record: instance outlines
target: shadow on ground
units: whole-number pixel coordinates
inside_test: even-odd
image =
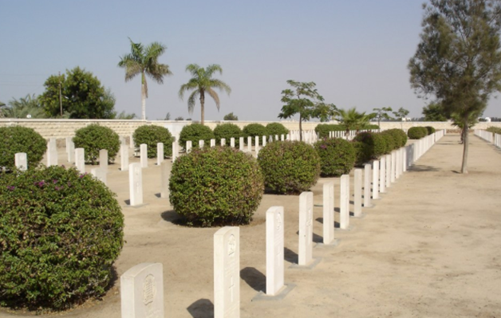
[[[253,267],[246,267],[240,271],[240,277],[252,288],[258,292],[261,291],[265,292],[266,290],[266,276],[255,268]]]
[[[192,303],[188,308],[187,306],[187,311],[190,313],[193,318],[213,318],[214,316],[214,306],[212,302],[210,300],[206,299],[200,299]]]
[[[408,171],[417,172],[424,172],[439,171],[442,169],[435,168],[437,167],[422,165],[413,165],[407,169]]]

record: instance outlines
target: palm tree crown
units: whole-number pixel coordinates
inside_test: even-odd
[[[146,78],[147,75],[158,83],[162,85],[164,75],[172,75],[168,65],[164,64],[158,63],[158,59],[165,51],[167,47],[157,42],[153,42],[145,48],[141,43],[135,43],[129,38],[131,45],[131,53],[122,56],[120,61],[118,64],[119,67],[125,68],[125,82],[132,80],[136,75],[141,74],[142,100],[142,119],[146,120],[146,99],[148,96],[148,88]]]
[[[340,109],[338,110],[339,114],[339,121],[345,126],[346,130],[346,136],[348,136],[350,130],[356,130],[357,132],[365,126],[369,121],[371,117],[364,112],[360,113],[356,111],[356,108],[352,108],[348,110]]]
[[[202,68],[196,64],[191,64],[186,67],[186,71],[191,72],[192,78],[187,83],[182,85],[179,91],[179,97],[182,99],[186,91],[194,90],[190,95],[188,99],[188,111],[192,115],[195,104],[195,99],[199,97],[201,108],[201,124],[204,125],[204,113],[205,93],[209,94],[215,101],[218,111],[220,107],[220,102],[218,94],[212,89],[215,88],[226,91],[228,95],[231,93],[231,89],[227,84],[220,80],[211,78],[216,71],[222,74],[222,70],[221,66],[214,64],[210,65],[206,68]]]

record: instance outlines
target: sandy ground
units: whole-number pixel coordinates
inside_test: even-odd
[[[447,135],[442,139],[376,201],[373,208],[363,208],[364,218],[349,220],[352,227],[349,231],[336,230],[336,238],[341,241],[337,247],[318,246],[313,250],[314,257],[322,257],[321,262],[312,269],[292,269],[288,266],[297,261],[298,239],[298,196],[265,195],[251,225],[241,227],[241,317],[501,317],[501,151],[472,135],[470,139],[469,174],[463,175],[456,173],[460,169],[462,146],[458,144],[459,135]],[[111,166],[108,181],[110,187],[117,195],[125,216],[125,246],[116,263],[116,271],[119,276],[133,266],[145,262],[160,262],[164,265],[165,317],[213,317],[213,235],[219,228],[190,228],[178,226],[171,222],[176,216],[167,199],[159,198],[160,186],[160,169],[152,158],[143,173],[145,207],[129,208],[125,202],[128,198],[128,172],[118,171],[118,164]],[[285,206],[285,281],[297,285],[284,299],[276,301],[252,301],[259,291],[265,289],[265,211],[273,205]],[[90,302],[77,309],[56,315],[67,317],[120,318],[119,279],[114,286],[103,300]],[[322,205],[322,184],[334,179],[336,187],[336,207],[339,206],[339,178],[323,179],[313,188],[315,205]],[[314,210],[314,241],[320,242],[322,238],[322,207],[316,206]],[[25,317],[21,315],[0,311],[0,317]],[[66,159],[61,148],[60,163]]]

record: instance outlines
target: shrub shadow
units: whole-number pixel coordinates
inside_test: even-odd
[[[214,306],[212,302],[208,299],[199,299],[186,308],[188,309],[187,310],[193,318],[213,318],[214,316]]]
[[[240,271],[240,277],[252,288],[257,292],[261,291],[266,292],[266,276],[255,268],[253,267],[246,267]]]
[[[184,224],[183,220],[175,210],[169,210],[161,213],[161,217],[164,221],[180,225],[184,225]]]

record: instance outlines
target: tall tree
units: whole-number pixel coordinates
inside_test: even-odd
[[[374,108],[373,111],[374,111],[371,115],[372,117],[377,119],[378,121],[378,125],[380,131],[380,121],[383,119],[390,120],[393,118],[388,113],[393,111],[391,107],[383,107],[381,108]]]
[[[397,120],[402,121],[406,118],[409,113],[409,111],[408,110],[403,108],[404,107],[400,107],[397,111],[393,111],[393,114]]]
[[[368,115],[364,112],[361,113],[357,112],[355,107],[348,110],[340,109],[339,114],[338,120],[345,126],[345,135],[348,136],[351,130],[356,130],[357,133],[365,126],[368,124],[372,116],[373,115]]]
[[[112,116],[115,100],[110,90],[106,90],[99,80],[90,72],[84,70],[76,66],[73,70],[66,70],[66,74],[50,76],[44,83],[45,89],[44,93],[40,95],[39,99],[46,113],[49,117],[63,117],[89,119],[111,118]],[[61,116],[61,110],[64,115]]]
[[[166,48],[167,47],[157,42],[153,42],[145,48],[141,43],[135,43],[129,38],[131,46],[131,53],[122,56],[118,64],[119,67],[125,68],[125,82],[132,80],[137,75],[141,74],[141,89],[142,111],[142,119],[146,120],[146,99],[148,96],[148,87],[146,79],[146,75],[158,83],[162,85],[164,76],[172,74],[168,65],[159,63],[157,58],[165,52]]]
[[[421,39],[416,52],[409,62],[409,68],[411,75],[411,84],[418,94],[433,95],[442,106],[447,114],[456,114],[463,123],[464,137],[461,173],[467,173],[468,140],[467,132],[469,119],[472,114],[481,114],[485,108],[491,94],[501,91],[501,58],[499,32],[501,28],[501,0],[430,0],[430,4],[424,5],[423,28]]]
[[[424,118],[425,121],[447,121],[447,117],[442,107],[439,103],[430,103],[429,105],[424,107],[422,111],[422,113],[425,117]]]
[[[188,99],[188,110],[190,114],[192,114],[195,106],[196,98],[199,97],[201,108],[201,124],[204,125],[204,116],[205,94],[206,92],[215,101],[218,112],[220,108],[220,102],[218,94],[214,90],[214,88],[224,91],[229,95],[231,92],[231,88],[221,80],[212,78],[215,72],[222,74],[222,70],[221,66],[214,64],[210,65],[206,68],[202,68],[196,64],[190,64],[186,67],[186,71],[191,72],[192,78],[187,83],[182,85],[179,91],[179,96],[182,100],[185,92],[191,91],[193,90]]]
[[[282,91],[282,97],[281,101],[286,104],[282,108],[278,118],[289,118],[299,113],[299,121],[300,139],[302,142],[302,120],[309,120],[316,117],[318,114],[316,107],[324,100],[315,87],[317,85],[313,82],[297,82],[292,80],[288,80],[287,83],[292,86],[292,89],[286,89]]]

